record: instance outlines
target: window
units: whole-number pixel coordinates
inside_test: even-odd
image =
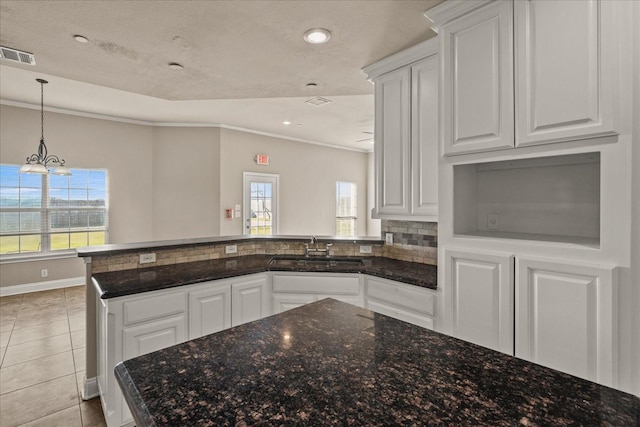
[[[19,173],[20,166],[1,164],[0,169],[0,256],[10,256],[16,254],[37,254],[58,253],[84,246],[105,244],[107,240],[108,224],[108,207],[107,174],[106,170],[71,169],[72,176],[23,174]]]
[[[357,187],[355,183],[338,181],[336,184],[336,235],[341,236],[357,236]]]

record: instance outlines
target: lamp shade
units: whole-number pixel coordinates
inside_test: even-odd
[[[57,166],[52,172],[53,175],[69,176],[72,175],[67,167],[63,166]]]
[[[30,165],[24,165],[26,166],[30,166],[28,170],[23,173],[34,174],[47,174],[48,172],[47,168],[44,165],[40,164],[32,164]]]

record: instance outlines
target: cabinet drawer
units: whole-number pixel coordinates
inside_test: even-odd
[[[397,307],[373,301],[368,301],[368,309],[375,312],[409,323],[433,330],[433,318],[425,315],[421,315],[407,311]]]
[[[149,320],[181,313],[185,312],[186,308],[186,304],[184,292],[173,292],[173,293],[147,297],[130,301],[124,302],[123,306],[124,316],[124,325],[129,325]]]
[[[359,295],[360,281],[358,276],[350,277],[339,277],[326,275],[322,277],[314,276],[292,275],[273,275],[273,292],[280,293],[307,293],[341,295]]]
[[[418,312],[433,316],[434,312],[434,295],[426,289],[415,287],[412,290],[410,285],[404,286],[397,284],[393,284],[369,279],[367,286],[367,298],[373,298],[390,304],[400,306]]]

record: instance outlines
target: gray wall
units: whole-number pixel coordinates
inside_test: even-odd
[[[280,174],[280,234],[334,234],[335,196],[335,181],[340,180],[357,182],[359,197],[359,235],[367,235],[368,154],[297,142],[216,127],[164,127],[127,123],[45,111],[45,139],[52,154],[61,154],[72,168],[106,168],[109,174],[110,244],[206,236],[242,234],[241,219],[226,220],[223,214],[224,208],[242,204],[242,172],[249,171]],[[0,162],[12,164],[22,164],[26,156],[36,151],[40,135],[40,111],[3,105],[0,109]],[[84,276],[84,266],[77,257],[1,264],[0,287],[80,277]],[[253,160],[257,153],[270,154],[271,165],[259,168]],[[48,278],[40,278],[40,269],[49,269]]]

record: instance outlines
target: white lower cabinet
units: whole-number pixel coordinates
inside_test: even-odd
[[[617,371],[615,338],[617,334],[616,307],[616,268],[498,254],[455,250],[445,250],[445,281],[443,289],[445,297],[444,331],[459,338],[592,381],[609,386],[617,385]],[[515,275],[512,269],[515,257]]]
[[[279,313],[312,302],[329,297],[364,308],[363,276],[359,274],[307,273],[293,273],[281,272],[272,274],[272,297],[274,313]]]
[[[231,284],[226,281],[222,283],[217,283],[220,281],[212,281],[203,283],[188,292],[189,326],[189,338],[194,339],[202,336],[220,331],[231,327]]]
[[[428,289],[380,278],[374,278],[368,276],[366,280],[366,308],[372,311],[410,323],[430,329],[434,328],[434,311],[436,295],[435,291]]]
[[[97,318],[98,346],[97,353],[98,383],[107,426],[133,425],[134,421],[114,376],[115,365],[121,361],[129,359],[183,342],[187,339],[187,306],[185,289],[170,289],[97,301]]]
[[[505,353],[513,355],[514,348],[513,259],[513,255],[446,250],[444,267],[446,281],[444,331],[458,338]]]
[[[241,324],[246,323],[271,315],[271,303],[269,293],[269,284],[266,274],[258,274],[248,278],[244,277],[234,280],[231,286],[232,298],[231,296],[232,307],[231,312],[232,326],[236,326]]]
[[[608,386],[617,386],[617,367],[615,351],[616,327],[616,268],[570,264],[535,259],[519,258],[516,267],[516,335],[515,356]]]

